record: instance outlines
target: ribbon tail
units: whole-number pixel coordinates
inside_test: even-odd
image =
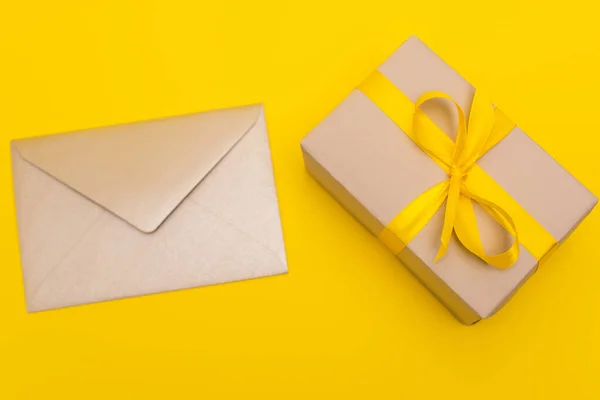
[[[470,166],[479,158],[488,140],[495,122],[495,117],[491,102],[481,95],[480,91],[476,91],[471,106],[468,124],[468,136],[467,143],[459,157],[458,164],[462,166]]]
[[[437,262],[440,258],[444,256],[448,248],[454,227],[455,220],[457,215],[458,203],[460,196],[461,179],[460,176],[452,176],[450,179],[450,183],[449,187],[444,220],[442,231],[440,247],[434,261]]]
[[[445,245],[442,243],[434,260],[434,262],[438,262],[438,260],[442,258],[445,254],[447,250],[448,245],[447,244]]]
[[[388,229],[403,243],[409,243],[421,230],[426,225],[439,209],[447,197],[449,182],[450,181],[446,180],[428,189],[409,204],[387,225],[386,229]]]

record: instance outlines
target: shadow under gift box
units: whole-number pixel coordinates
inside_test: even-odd
[[[374,235],[379,235],[398,213],[423,192],[447,178],[446,173],[407,136],[381,109],[359,89],[355,90],[303,140],[302,147],[307,170],[325,189]],[[536,270],[539,261],[521,244],[518,260],[509,269],[498,269],[485,263],[467,250],[453,236],[445,256],[434,262],[439,247],[445,209],[443,204],[432,219],[397,256],[406,267],[419,278],[463,324],[472,324],[497,312]],[[597,202],[596,197],[562,167],[519,128],[515,127],[505,138],[478,161],[478,165],[515,200],[560,244],[589,213]],[[388,59],[377,70],[414,103],[422,93],[434,90],[445,92],[455,99],[468,116],[475,89],[416,37],[411,37]],[[475,210],[484,247],[487,253],[499,253],[509,247],[512,237],[476,203]],[[426,105],[425,112],[440,128],[451,136],[456,130],[456,117],[448,102],[441,101]]]

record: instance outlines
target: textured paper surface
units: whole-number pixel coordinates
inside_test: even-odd
[[[13,143],[13,170],[22,264],[28,311],[36,311],[278,274],[286,273],[287,266],[265,122],[262,107],[255,106],[160,120],[161,127],[153,139],[159,144],[162,136],[163,144],[152,151],[175,149],[168,143],[183,132],[177,128],[185,118],[186,134],[212,136],[216,131],[205,131],[207,118],[211,120],[210,128],[219,128],[221,133],[233,129],[227,154],[209,158],[213,164],[203,173],[178,170],[182,180],[154,188],[163,191],[172,188],[175,196],[181,196],[180,183],[189,186],[191,177],[198,180],[190,187],[191,191],[152,234],[142,231],[24,159],[19,151],[19,142]],[[44,152],[44,144],[39,142],[35,150],[40,160],[52,155]],[[195,165],[202,165],[202,149],[190,149],[200,157]],[[70,146],[55,144],[45,148],[54,151]],[[167,161],[171,158],[156,156],[152,162]],[[154,120],[142,124],[155,130]],[[69,143],[69,133],[60,140]],[[108,181],[110,190],[116,190],[112,181]],[[158,193],[153,199],[164,197],[166,193]],[[130,124],[121,127],[132,128],[140,125]],[[97,180],[94,187],[99,188],[102,180]],[[101,136],[105,127],[95,132]],[[119,137],[114,137],[115,144],[119,144]],[[163,168],[169,171],[171,163]],[[152,184],[152,175],[146,181]],[[162,170],[154,166],[154,172]]]
[[[374,103],[358,90],[354,91],[304,139],[302,144],[308,171],[374,234],[378,234],[401,210],[426,189],[447,178],[444,172],[424,153]],[[499,270],[487,265],[464,249],[454,238],[445,257],[437,263],[433,262],[439,246],[444,205],[430,222],[398,256],[403,263],[464,323],[473,323],[496,312],[537,268],[537,260],[521,245],[519,260],[509,270]],[[590,211],[596,203],[596,198],[522,131],[516,127],[508,137],[480,160],[479,165],[547,229],[560,243]],[[468,113],[475,89],[414,36],[404,44],[378,69],[414,102],[425,91],[438,90],[451,94]],[[475,207],[484,246],[488,252],[497,252],[507,248],[510,239],[505,231],[480,208]],[[455,117],[445,103],[441,102],[426,110],[429,116],[451,136],[454,131]]]

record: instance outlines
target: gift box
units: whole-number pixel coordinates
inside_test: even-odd
[[[403,44],[314,129],[302,140],[302,149],[307,170],[325,189],[371,232],[378,237],[423,284],[464,324],[472,324],[497,312],[592,210],[598,199],[505,115],[417,38],[413,36]]]

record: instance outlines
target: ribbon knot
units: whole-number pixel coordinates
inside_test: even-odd
[[[449,174],[451,177],[455,177],[461,180],[462,180],[466,179],[468,171],[465,169],[456,166],[452,166],[451,168],[450,166]]]

